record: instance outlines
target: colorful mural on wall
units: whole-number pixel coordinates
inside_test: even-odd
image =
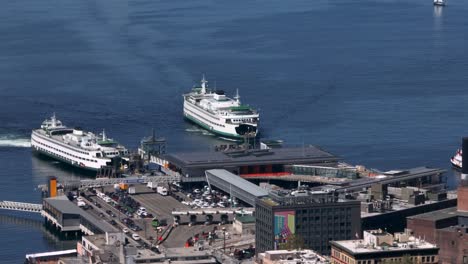
[[[275,244],[278,245],[286,242],[288,237],[291,235],[295,234],[295,211],[279,211],[274,213],[274,226]]]

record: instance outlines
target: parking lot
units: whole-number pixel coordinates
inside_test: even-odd
[[[84,198],[77,198],[86,203],[86,207],[82,206],[83,209],[94,216],[100,221],[104,221],[112,225],[118,231],[125,233],[127,240],[134,245],[141,247],[152,248],[156,243],[157,234],[155,230],[151,228],[151,219],[132,219],[134,226],[138,226],[138,230],[131,230],[128,224],[124,223],[124,219],[131,219],[113,206],[97,196],[92,192],[84,192]],[[139,239],[135,238],[134,234],[138,235]]]
[[[162,195],[144,185],[135,185],[131,195],[127,189],[123,190],[114,186],[109,186],[95,190],[91,189],[83,193],[85,197],[87,211],[103,221],[110,223],[118,230],[125,232],[129,241],[143,247],[153,247],[160,243],[162,251],[166,247],[184,247],[189,240],[191,245],[198,240],[214,245],[221,243],[219,238],[207,240],[208,233],[219,234],[220,230],[224,227],[228,235],[226,243],[231,239],[235,239],[230,224],[222,225],[217,224],[173,225],[174,221],[172,212],[175,208],[179,210],[220,208],[219,205],[230,206],[231,201],[226,194],[219,191],[210,190],[202,185],[198,189],[180,190],[174,191],[168,195]],[[153,218],[163,225],[156,229],[152,222]],[[142,238],[136,241],[132,238],[132,234],[137,234]],[[145,213],[142,215],[141,206]],[[157,241],[162,237],[164,241]]]
[[[141,194],[131,195],[137,201],[156,217],[159,218],[163,218],[167,219],[168,223],[173,223],[172,211],[176,208],[189,208],[189,207],[181,203],[171,196],[163,196],[159,194],[153,193],[145,193]]]

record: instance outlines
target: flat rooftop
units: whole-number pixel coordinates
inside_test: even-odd
[[[455,225],[457,226],[452,226],[440,229],[441,230],[447,232],[454,232],[462,234],[468,234],[468,227],[463,225]]]
[[[309,249],[303,250],[277,250],[265,251],[264,253],[260,253],[261,258],[265,259],[270,260],[270,262],[285,264],[307,263],[322,264],[329,264],[330,262],[329,260],[314,251]]]
[[[412,216],[406,218],[413,219],[419,219],[433,221],[443,220],[444,219],[458,217],[464,217],[468,218],[468,212],[461,211],[457,211],[457,207],[456,206],[444,209],[430,212]]]
[[[374,247],[370,245],[366,245],[363,239],[359,239],[357,240],[330,241],[331,244],[353,254],[374,253],[379,252],[410,251],[428,249],[438,249],[435,245],[424,241],[416,239],[413,241],[401,243],[399,242],[395,244],[395,246],[382,247],[380,246]]]
[[[190,248],[167,248],[159,254],[147,249],[142,250],[138,250],[138,254],[135,256],[135,260],[141,260],[139,261],[147,260],[152,262],[150,263],[166,263],[166,259],[171,259],[170,263],[176,264],[181,263],[187,264],[188,263],[192,264],[203,263],[203,264],[210,263],[217,263],[216,259],[212,254],[207,251],[201,251],[197,250],[196,251],[194,247]]]
[[[340,192],[344,192],[354,190],[358,190],[361,188],[368,187],[374,184],[378,183],[383,184],[387,184],[400,181],[414,179],[437,174],[441,174],[445,172],[445,170],[437,168],[421,167],[416,167],[411,169],[395,171],[383,172],[379,175],[372,177],[367,177],[354,180],[340,185],[341,187],[336,190]]]
[[[431,221],[436,221],[459,216],[458,215],[456,206],[444,209],[430,212],[412,216],[406,217],[409,219],[419,219]]]
[[[59,211],[63,214],[80,214],[81,209],[76,205],[69,200],[66,196],[56,196],[58,197],[45,198],[44,201]]]
[[[430,204],[433,204],[446,201],[451,199],[449,199],[442,201],[438,201],[426,200],[425,203],[417,205],[409,203],[408,201],[397,199],[393,199],[393,202],[391,206],[391,209],[383,211],[384,212],[369,212],[371,213],[363,212],[361,210],[361,217],[363,218],[368,217],[385,214],[393,212],[398,211],[404,210],[417,207],[421,207],[426,206]],[[437,213],[432,216],[436,218],[439,214]],[[440,211],[433,211],[435,212],[426,213],[429,214],[434,213]],[[448,218],[445,216],[440,216],[442,220],[442,218]],[[442,211],[447,209],[442,209],[444,210],[439,210]]]
[[[270,164],[285,164],[283,163],[299,164],[302,162],[308,162],[306,163],[317,162],[321,163],[328,162],[337,162],[339,158],[330,153],[323,150],[315,146],[305,146],[307,147],[285,148],[277,148],[266,150],[249,150],[244,152],[238,151],[232,152],[214,151],[192,152],[186,152],[162,155],[162,158],[167,160],[172,163],[180,166],[195,167],[212,166],[215,162],[217,165],[230,164],[244,164],[253,165],[269,163]]]
[[[80,217],[85,219],[103,232],[108,232],[112,233],[118,230],[104,220],[93,216],[79,207],[68,199],[66,196],[56,196],[58,197],[46,198],[43,200],[59,211],[63,214],[69,214],[80,215]]]

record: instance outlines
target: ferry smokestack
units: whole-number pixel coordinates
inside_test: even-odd
[[[57,195],[57,178],[53,176],[51,176],[50,178],[49,176],[48,189],[49,193],[49,197],[56,197]]]
[[[462,142],[462,172],[461,179],[464,180],[468,180],[468,137],[463,137]]]

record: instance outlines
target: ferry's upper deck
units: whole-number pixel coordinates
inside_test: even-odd
[[[258,112],[254,109],[247,105],[243,105],[240,101],[240,97],[238,91],[234,99],[229,97],[225,95],[224,91],[220,90],[213,91],[209,91],[206,86],[207,82],[204,77],[201,81],[201,87],[194,87],[190,93],[184,95],[185,100],[189,102],[202,108],[207,111],[224,116],[245,116],[258,117]]]
[[[54,114],[51,119],[48,119],[43,122],[40,129],[33,130],[33,133],[52,139],[57,142],[65,144],[72,147],[90,151],[103,151],[103,156],[110,157],[129,154],[125,147],[121,145],[117,142],[111,139],[106,137],[105,131],[102,132],[101,137],[97,137],[94,133],[85,131],[79,128],[69,128],[63,125],[61,121],[56,119]]]

